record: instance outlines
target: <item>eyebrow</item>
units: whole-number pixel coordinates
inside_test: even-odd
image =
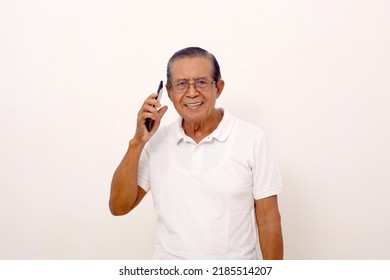
[[[174,81],[175,83],[183,81],[188,81],[191,79],[187,79],[181,78],[182,79],[178,79]],[[194,80],[194,81],[202,79],[206,79],[207,81],[207,77],[199,77],[192,80]]]

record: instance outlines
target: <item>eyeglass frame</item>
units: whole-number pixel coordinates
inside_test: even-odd
[[[174,84],[172,83],[169,84],[169,88],[171,88],[173,92],[181,94],[186,93],[189,89],[191,85],[194,85],[195,90],[202,92],[206,91],[210,89],[213,84],[216,84],[217,82],[216,80],[212,81],[210,81],[204,78],[199,78],[194,81],[195,82],[190,83],[189,80],[184,79]],[[206,89],[199,89],[196,85],[196,83],[199,81],[207,82],[207,83],[210,87],[210,88]],[[187,83],[187,87],[184,89],[180,91],[175,90],[174,88],[180,83],[181,83],[183,82]]]

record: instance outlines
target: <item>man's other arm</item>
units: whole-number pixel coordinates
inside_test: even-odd
[[[278,207],[277,196],[276,195],[258,200],[255,200],[255,210],[258,229],[260,247],[262,254],[264,260],[279,260],[283,259],[283,241],[281,225],[281,218]]]

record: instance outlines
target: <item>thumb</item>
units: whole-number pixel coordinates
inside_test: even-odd
[[[168,109],[168,107],[166,106],[161,107],[158,111],[158,116],[157,121],[160,121],[161,119],[164,115]]]
[[[158,116],[154,122],[154,125],[153,125],[151,133],[153,133],[154,134],[157,130],[160,124],[162,118],[168,109],[168,107],[166,106],[161,107],[158,111]]]

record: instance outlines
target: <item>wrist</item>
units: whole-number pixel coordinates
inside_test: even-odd
[[[134,138],[130,140],[129,144],[129,148],[132,149],[143,149],[143,146],[144,148],[146,142],[141,141],[135,138]]]

